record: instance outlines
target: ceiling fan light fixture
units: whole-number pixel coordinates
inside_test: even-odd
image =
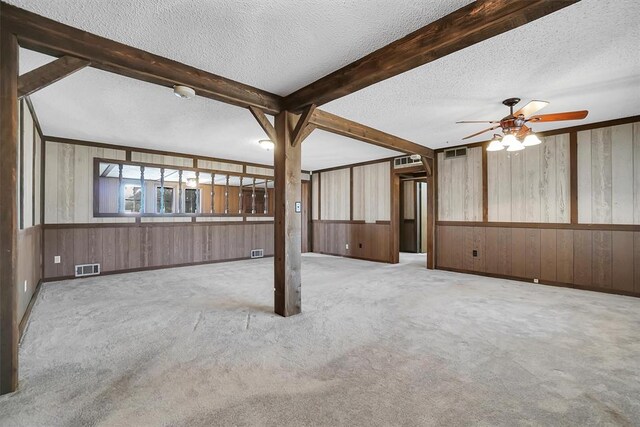
[[[525,147],[517,138],[513,137],[513,141],[506,150],[510,152],[523,150],[526,148]]]
[[[258,141],[261,147],[268,151],[273,150],[275,146],[274,142],[270,140],[266,139],[264,140],[262,140]]]
[[[541,144],[541,140],[538,138],[536,134],[531,132],[525,138],[522,144],[522,145],[526,147]]]
[[[508,147],[513,144],[517,142],[518,142],[516,138],[513,134],[509,133],[502,138],[501,144],[506,147]]]
[[[503,150],[505,148],[500,139],[499,135],[495,135],[494,137],[487,148],[486,151],[490,152]]]

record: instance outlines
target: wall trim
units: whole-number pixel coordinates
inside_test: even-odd
[[[528,228],[551,229],[591,230],[616,231],[633,231],[640,232],[640,225],[614,224],[582,224],[560,223],[537,223],[515,222],[476,222],[454,221],[437,221],[436,226],[451,226],[474,227],[488,227],[511,228]]]
[[[253,225],[274,224],[273,220],[269,221],[199,221],[195,222],[191,221],[167,222],[129,222],[123,223],[119,222],[111,223],[71,223],[49,224],[43,224],[42,228],[46,230],[51,229],[65,229],[88,228],[131,228],[154,227],[196,226],[206,226],[217,225],[221,226],[238,225]]]
[[[520,277],[505,275],[490,273],[486,273],[454,268],[436,266],[436,269],[440,270],[479,276],[489,277],[503,279],[518,281],[528,283],[534,285],[542,285],[576,289],[586,291],[619,295],[640,298],[640,293],[631,292],[613,289],[576,285],[569,283],[540,280],[537,284],[531,279]]]
[[[234,262],[239,261],[250,260],[253,258],[247,257],[242,257],[238,258],[234,258],[219,260],[176,264],[165,266],[166,265],[144,267],[129,269],[118,270],[103,272],[99,275],[90,277],[96,277],[137,272],[156,270],[162,270],[166,269],[187,267],[228,262]],[[59,281],[88,279],[86,277],[64,276],[57,276],[59,277],[45,278],[41,282],[46,283]],[[266,255],[262,258],[273,258],[273,255]]]
[[[33,294],[22,318],[19,324],[19,340],[21,341],[25,333],[28,326],[32,310],[35,303],[40,292],[42,283],[43,283],[43,279],[40,279],[37,284]]]

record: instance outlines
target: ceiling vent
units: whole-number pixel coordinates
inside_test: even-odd
[[[410,167],[416,165],[422,165],[420,156],[414,157],[416,156],[406,156],[402,157],[396,158],[394,160],[394,167],[395,169],[399,168]]]
[[[463,148],[459,148],[449,149],[444,151],[444,155],[445,159],[449,159],[461,157],[465,157],[467,154],[467,149],[468,148],[464,147]]]

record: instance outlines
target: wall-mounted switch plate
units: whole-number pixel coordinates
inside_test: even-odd
[[[345,244],[345,249],[348,250],[349,248],[349,244],[347,244],[349,243]]]
[[[24,292],[26,293],[27,291],[28,283],[26,279],[24,282]]]
[[[478,256],[478,252],[477,250],[473,250],[472,255],[474,256],[472,257],[476,257]]]
[[[54,262],[55,264],[59,264],[61,261],[60,256],[54,256]]]

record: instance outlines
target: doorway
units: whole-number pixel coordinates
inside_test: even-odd
[[[400,252],[417,253],[426,253],[427,249],[427,222],[428,218],[427,199],[428,198],[426,177],[423,173],[416,175],[404,175],[400,177],[400,199],[399,244]]]

